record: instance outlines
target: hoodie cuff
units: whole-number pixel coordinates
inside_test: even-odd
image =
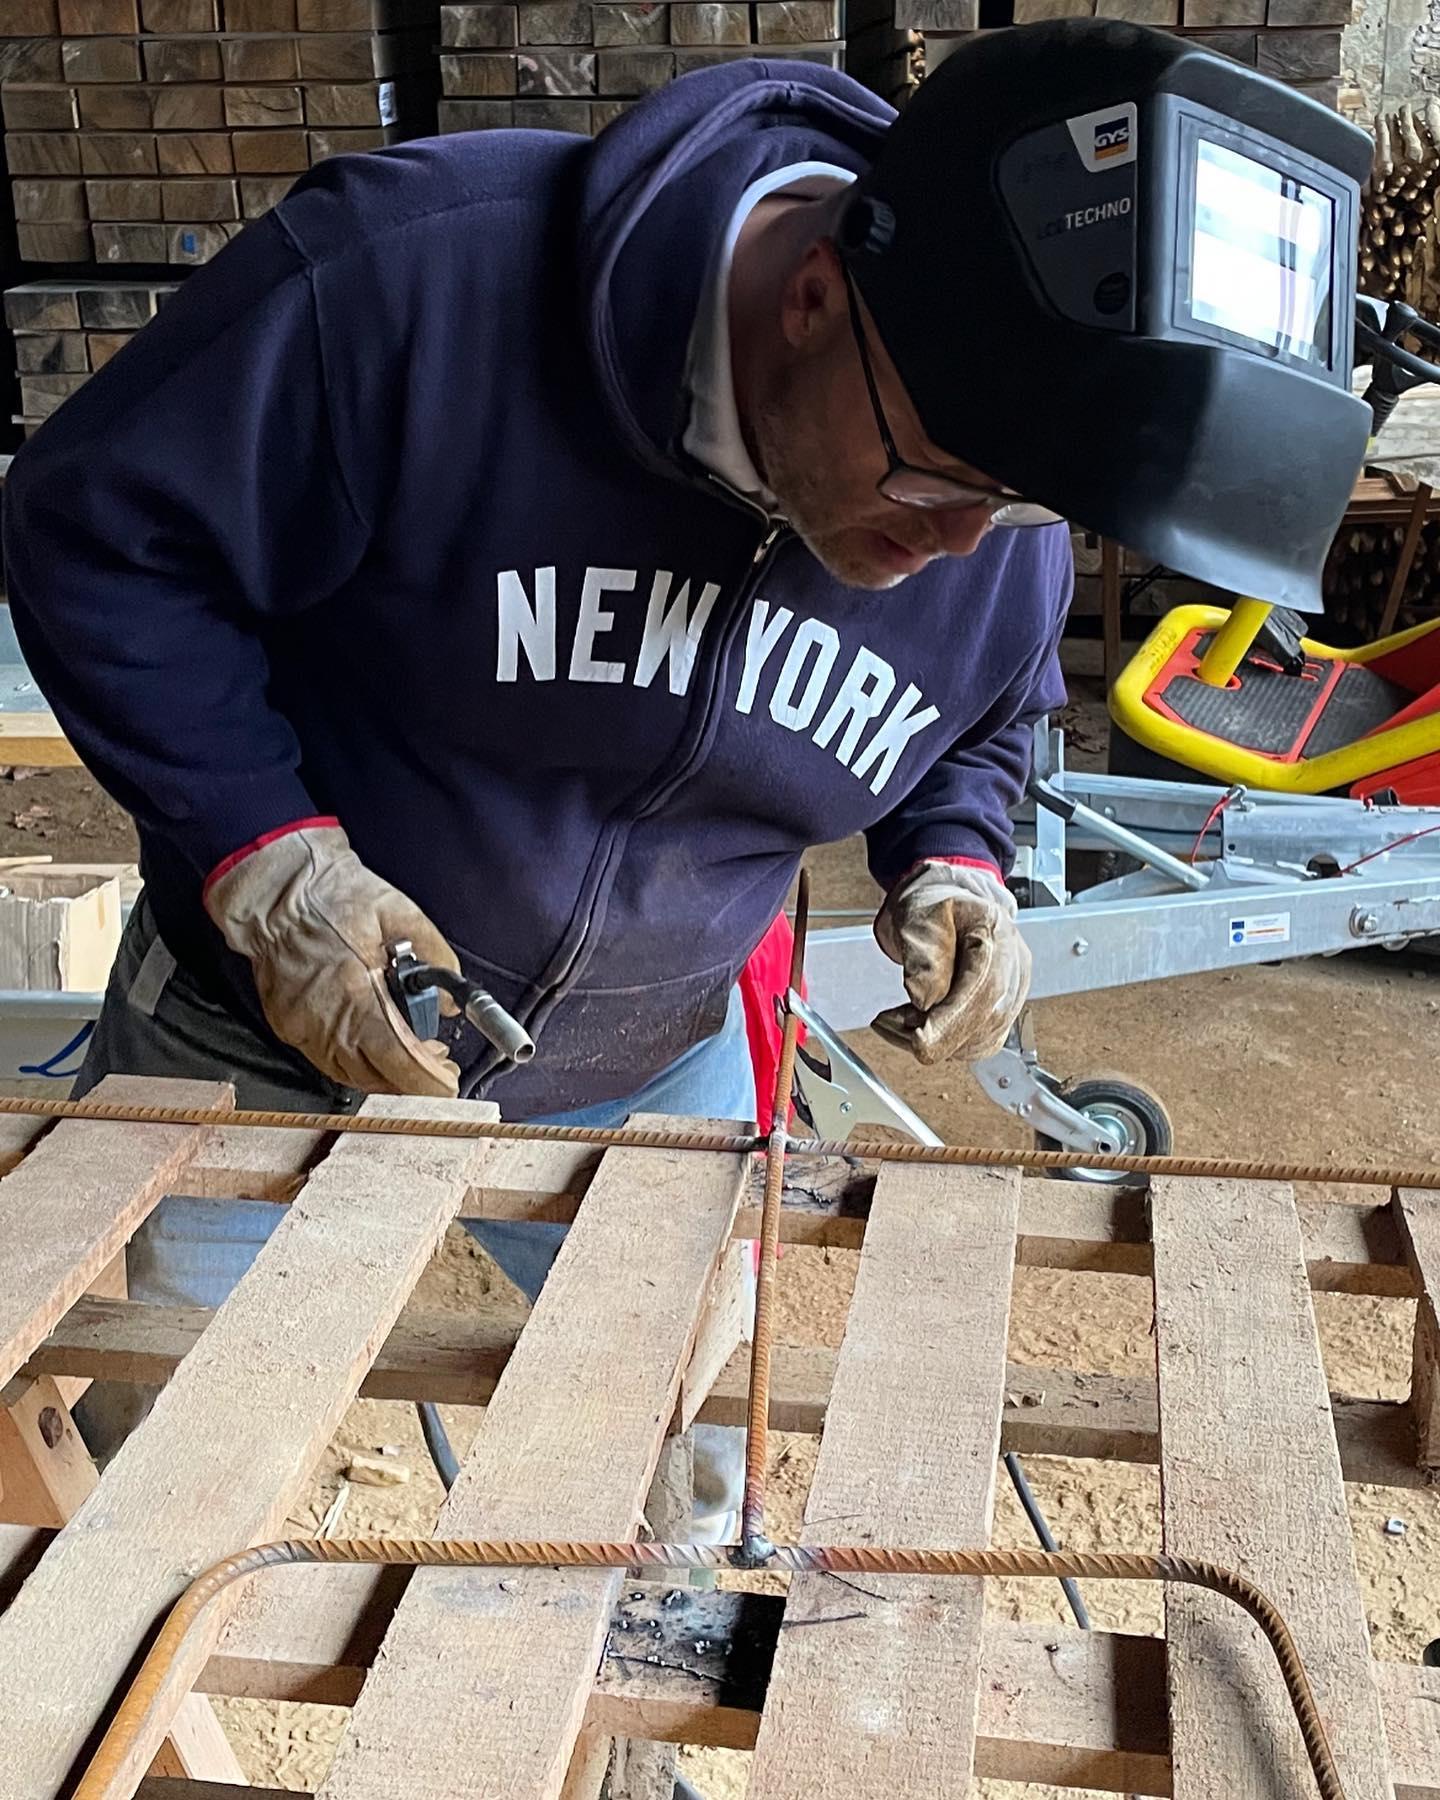
[[[202,900],[210,891],[214,884],[249,857],[269,845],[287,836],[303,830],[340,827],[339,818],[332,816],[312,816],[295,820],[268,831],[231,852],[208,873],[202,889]]]
[[[889,884],[892,891],[922,867],[930,863],[967,868],[989,873],[1003,886],[1005,877],[998,865],[989,859],[960,856],[931,855],[919,858]]]

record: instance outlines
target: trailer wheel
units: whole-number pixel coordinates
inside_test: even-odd
[[[1115,1142],[1117,1153],[1131,1155],[1169,1155],[1173,1146],[1173,1127],[1167,1111],[1157,1096],[1138,1084],[1116,1077],[1104,1076],[1068,1083],[1060,1092],[1066,1103],[1095,1123]],[[1136,1177],[1113,1171],[1074,1169],[1060,1172],[1061,1179],[1134,1186]],[[1052,1150],[1064,1147],[1048,1135],[1036,1134],[1037,1148]]]

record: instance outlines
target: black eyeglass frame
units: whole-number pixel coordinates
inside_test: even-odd
[[[841,261],[852,331],[875,422],[887,460],[887,468],[875,485],[881,496],[892,503],[930,512],[983,506],[989,509],[992,523],[1009,528],[1032,528],[1059,522],[1060,514],[1018,495],[979,488],[937,471],[924,469],[902,458],[885,414],[868,347],[858,293],[850,269],[842,257]],[[1035,517],[1006,517],[1010,514],[1029,513],[1044,515]]]

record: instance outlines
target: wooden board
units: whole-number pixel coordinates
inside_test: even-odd
[[[1389,1800],[1388,1758],[1375,1687],[1341,1472],[1293,1202],[1287,1188],[1256,1183],[1158,1180],[1152,1188],[1164,1547],[1170,1552],[1213,1560],[1251,1576],[1278,1606],[1294,1633],[1326,1719],[1350,1800]],[[1192,1588],[1166,1592],[1175,1800],[1285,1800],[1309,1789],[1311,1779],[1297,1728],[1271,1653],[1253,1623],[1230,1602]]]
[[[941,1547],[988,1542],[995,1480],[1019,1184],[1016,1173],[891,1167],[880,1174],[805,1520],[804,1541]],[[980,1582],[865,1578],[859,1585],[876,1599],[821,1575],[795,1578],[757,1744],[748,1800],[776,1800],[844,1793],[848,1800],[881,1800],[964,1791],[972,1773],[984,1601]]]
[[[59,1536],[0,1622],[0,1666],[7,1668],[8,1701],[0,1720],[0,1795],[5,1800],[47,1800],[58,1791],[150,1626],[199,1570],[238,1546],[276,1534],[344,1412],[377,1345],[398,1313],[488,1151],[481,1141],[350,1138],[337,1148],[274,1233],[191,1355],[108,1468],[103,1485]],[[211,1608],[176,1665],[170,1712],[202,1667],[236,1590]],[[377,1097],[366,1102],[369,1111],[429,1117],[474,1116],[470,1103]],[[154,1733],[139,1746],[128,1771],[138,1779],[159,1742]]]
[[[14,1171],[0,1180],[0,1241],[6,1249],[0,1269],[0,1381],[8,1380],[68,1308],[114,1258],[206,1140],[210,1127],[66,1122],[56,1127]],[[233,1090],[225,1084],[110,1076],[96,1089],[96,1100],[224,1109],[233,1107]]]
[[[1413,1410],[1418,1461],[1427,1471],[1440,1465],[1440,1215],[1440,1195],[1404,1189],[1396,1195],[1396,1210],[1407,1260],[1420,1289],[1414,1333],[1411,1406]]]
[[[1154,1464],[1159,1456],[1158,1407],[1154,1380],[1007,1363],[1000,1446],[1024,1455],[1052,1455]],[[214,1314],[200,1307],[165,1307],[87,1296],[72,1306],[20,1371],[29,1380],[42,1375],[164,1384],[196,1343]],[[361,1384],[362,1397],[475,1405],[488,1403],[522,1328],[478,1315],[426,1312],[413,1305],[405,1309]],[[716,1349],[739,1334],[744,1304],[731,1275],[746,1249],[732,1242],[707,1309],[682,1389],[681,1423],[744,1424],[748,1383],[748,1351],[737,1350],[708,1386]],[[1403,1402],[1379,1402],[1334,1394],[1335,1427],[1345,1479],[1403,1488],[1428,1487],[1430,1475],[1416,1464],[1410,1406]],[[780,1345],[773,1351],[771,1421],[773,1429],[819,1435],[831,1402],[837,1353],[825,1347]]]
[[[609,1151],[492,1399],[483,1429],[439,1517],[438,1535],[507,1535],[577,1539],[626,1538],[636,1528],[712,1278],[727,1240],[744,1176],[744,1158],[690,1158],[677,1151]],[[326,1800],[387,1800],[402,1790],[412,1800],[558,1796],[578,1736],[620,1576],[610,1572],[426,1570],[414,1577],[384,1643],[383,1660],[367,1682],[320,1794]]]

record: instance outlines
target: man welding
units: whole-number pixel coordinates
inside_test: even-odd
[[[748,1118],[756,1103],[735,979],[776,916],[806,847],[863,831],[884,897],[876,936],[903,969],[910,1002],[878,1023],[925,1061],[993,1053],[1025,1001],[1028,959],[1004,882],[1032,722],[1063,699],[1055,652],[1071,587],[1065,515],[1223,585],[1287,604],[1315,594],[1322,556],[1365,444],[1364,410],[1346,392],[1356,198],[1369,140],[1309,100],[1182,41],[1116,22],[1071,21],[980,35],[942,64],[901,119],[846,77],[799,62],[742,61],[675,82],[592,141],[524,131],[462,135],[324,163],[208,267],[17,456],[7,489],[6,552],[21,647],[85,763],[139,822],[145,879],[78,1088],[113,1070],[233,1079],[241,1106],[349,1110],[369,1091],[493,1098],[507,1117],[608,1125],[637,1110]],[[487,988],[536,1039],[534,1061],[505,1065],[462,1016],[423,1042],[406,1027],[382,973],[397,940]],[[131,1255],[163,1298],[210,1299],[236,1277],[238,1255],[164,1210]],[[1239,173],[1197,202],[1197,144],[1234,150]],[[1324,224],[1322,248],[1290,228],[1295,209]]]

